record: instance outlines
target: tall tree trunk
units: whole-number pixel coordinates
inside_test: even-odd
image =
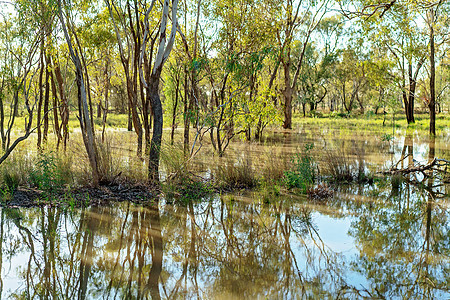
[[[148,95],[150,98],[153,110],[154,124],[153,128],[153,132],[150,149],[149,160],[149,179],[153,181],[159,181],[159,165],[160,151],[162,138],[163,120],[163,116],[161,100],[159,94],[159,81],[160,71],[156,74],[152,74],[151,80],[149,84]]]
[[[178,0],[172,0],[172,28],[166,45],[166,37],[167,23],[169,19],[169,0],[164,1],[159,34],[160,34],[159,41],[158,50],[151,75],[147,84],[144,78],[141,78],[146,89],[152,108],[154,122],[152,140],[151,139],[148,169],[148,179],[156,182],[159,181],[159,163],[162,138],[163,120],[163,114],[161,100],[159,94],[159,83],[163,66],[169,56],[174,44],[177,30],[177,16]],[[142,52],[144,52],[146,48],[146,39],[149,30],[147,22],[143,40]],[[146,20],[148,20],[148,16],[151,10],[151,7],[146,13]],[[143,57],[142,53],[140,57]]]
[[[58,100],[57,89],[53,72],[50,72],[50,79],[52,92],[53,100],[52,104],[53,106],[52,111],[53,109],[54,134],[56,135],[57,141],[57,151],[59,148],[60,144],[62,140],[62,137],[59,123],[58,108]],[[50,57],[49,60],[50,62]]]
[[[179,90],[180,80],[178,74],[177,75],[176,80],[175,97],[175,101],[173,110],[172,115],[172,120],[171,139],[171,145],[175,144],[174,143],[174,136],[176,124],[177,106],[178,106]]]
[[[78,103],[80,116],[79,118],[83,139],[85,145],[92,171],[93,186],[98,186],[100,179],[98,167],[98,159],[94,136],[94,130],[92,126],[87,99],[87,93],[83,75],[83,69],[81,61],[76,49],[73,48],[72,42],[66,27],[62,10],[61,0],[58,0],[58,7],[59,11],[58,15],[61,23],[65,38],[68,45],[70,56],[76,68],[76,81],[78,89]]]
[[[47,139],[49,126],[49,113],[48,115],[49,109],[49,96],[50,92],[49,77],[50,72],[49,71],[49,66],[50,65],[46,64],[45,69],[45,85],[44,106],[44,120],[43,137],[43,141],[45,145],[47,143]]]
[[[42,144],[42,130],[41,125],[42,109],[42,105],[44,96],[43,83],[43,75],[45,66],[44,61],[44,43],[42,40],[41,47],[40,62],[39,83],[39,97],[37,109],[37,147],[40,151]]]
[[[290,69],[290,62],[287,62],[283,64],[284,68],[284,82],[285,86],[283,91],[284,101],[284,119],[283,128],[287,129],[291,129],[292,127],[292,100],[293,90],[291,86]],[[286,59],[290,60],[290,57]]]
[[[436,135],[435,121],[436,117],[436,111],[435,80],[435,52],[434,29],[434,12],[431,8],[429,12],[430,18],[429,23],[430,29],[430,97],[428,107],[429,105],[430,122],[430,126],[429,130],[431,135]]]
[[[189,105],[190,99],[189,95],[188,80],[187,68],[185,66],[184,71],[185,76],[184,91],[184,135],[183,133],[184,138],[183,142],[184,148],[184,152],[185,156],[187,156],[189,152],[189,144],[190,118],[189,114],[190,112]]]
[[[109,64],[109,59],[108,57],[105,63],[104,78],[105,81],[104,96],[103,118],[102,121],[103,125],[102,134],[102,142],[106,141],[105,140],[106,123],[109,107],[109,93],[110,85]]]

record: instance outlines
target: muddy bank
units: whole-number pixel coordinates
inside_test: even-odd
[[[53,206],[85,207],[90,206],[108,205],[112,202],[117,202],[128,201],[136,203],[142,203],[155,200],[161,192],[159,187],[155,185],[128,185],[119,184],[115,185],[101,186],[96,188],[90,187],[85,187],[69,190],[46,192],[41,190],[24,187],[19,187],[14,191],[12,195],[3,195],[1,205],[9,207],[30,207]]]

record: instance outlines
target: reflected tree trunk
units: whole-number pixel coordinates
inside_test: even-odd
[[[152,266],[150,271],[149,278],[147,284],[147,289],[149,289],[152,299],[157,300],[161,299],[159,288],[159,278],[161,274],[162,270],[163,252],[163,239],[161,231],[161,223],[159,210],[158,203],[155,203],[153,206],[149,207],[150,213],[150,232],[149,240],[152,241],[153,248],[152,249]]]
[[[95,234],[97,230],[98,220],[91,216],[84,214],[84,218],[80,221],[84,224],[85,228],[83,236],[83,241],[80,256],[79,282],[80,287],[79,288],[78,299],[81,300],[88,299],[87,291],[88,283],[90,275],[93,262],[93,252],[94,240]],[[92,208],[90,212],[96,214],[98,208]]]

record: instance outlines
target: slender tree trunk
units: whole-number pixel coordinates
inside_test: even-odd
[[[430,122],[430,128],[429,130],[431,135],[436,135],[435,121],[436,117],[436,111],[435,80],[435,52],[434,29],[434,12],[432,8],[429,12],[430,18],[430,75],[430,98],[428,106],[429,106]]]
[[[171,139],[171,143],[173,146],[174,142],[174,136],[175,130],[176,124],[175,126],[176,121],[176,117],[178,104],[179,93],[179,89],[180,81],[178,75],[176,75],[176,82],[175,97],[175,101],[173,110],[172,115],[172,120]]]
[[[44,92],[43,87],[43,75],[45,66],[44,61],[44,43],[42,40],[41,47],[40,63],[39,82],[39,97],[37,109],[37,148],[40,150],[42,146],[42,130],[41,126],[42,106],[43,101],[44,95],[43,97]]]
[[[98,159],[94,136],[94,130],[92,126],[90,113],[87,100],[87,94],[86,87],[84,83],[83,72],[83,67],[77,51],[73,47],[72,42],[66,27],[62,10],[61,0],[58,0],[59,17],[67,44],[69,49],[70,56],[76,68],[76,81],[78,89],[78,103],[80,115],[80,123],[82,134],[89,160],[92,169],[93,185],[98,186],[100,179],[98,167]]]
[[[104,77],[105,83],[104,102],[103,113],[103,117],[102,121],[103,125],[102,134],[102,142],[106,141],[105,140],[106,123],[109,107],[109,93],[110,85],[109,64],[109,59],[107,59],[105,65]]]
[[[183,133],[184,139],[183,143],[184,145],[184,152],[185,156],[188,155],[189,151],[189,143],[190,119],[189,112],[190,114],[189,105],[190,100],[189,93],[188,80],[188,76],[186,67],[185,66],[184,73],[185,75],[184,92],[184,135]]]
[[[133,126],[131,112],[131,106],[129,102],[128,103],[127,108],[128,106],[127,112],[128,116],[127,129],[128,131],[132,131],[133,130]]]
[[[291,86],[290,69],[290,63],[288,62],[283,64],[284,68],[284,80],[285,86],[283,91],[284,101],[284,119],[283,128],[287,129],[291,129],[292,127],[292,102],[293,90]]]
[[[149,179],[153,181],[159,181],[159,163],[160,153],[162,138],[163,120],[163,116],[161,100],[159,94],[159,82],[161,70],[157,70],[156,73],[152,74],[149,84],[148,92],[153,110],[153,116],[154,120],[153,133],[150,147],[149,164]]]
[[[409,91],[408,100],[407,105],[408,103],[407,116],[407,120],[408,124],[415,123],[414,114],[414,106],[415,96],[416,82],[413,77],[412,72],[412,65],[410,62],[408,71],[409,77]]]
[[[47,143],[47,139],[49,126],[49,113],[48,115],[49,109],[49,100],[50,88],[49,81],[50,77],[49,66],[50,65],[46,64],[45,69],[45,85],[44,106],[44,116],[43,141],[45,145]]]
[[[53,109],[54,134],[56,135],[57,141],[57,151],[59,148],[60,144],[62,140],[61,131],[59,126],[58,107],[58,100],[57,89],[53,72],[50,72],[50,78],[52,93],[53,99],[52,106],[53,104]],[[50,57],[49,60],[50,62]]]

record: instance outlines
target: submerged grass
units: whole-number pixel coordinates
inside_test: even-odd
[[[253,168],[248,157],[245,159],[239,158],[236,162],[232,160],[225,161],[225,162],[218,166],[215,172],[215,177],[217,184],[218,188],[222,190],[229,190],[247,188],[253,188],[258,184],[258,180],[256,176],[256,173]]]
[[[338,142],[335,148],[324,149],[321,171],[321,175],[324,176],[327,181],[332,182],[360,182],[358,183],[367,182],[373,182],[373,175],[369,173],[366,167],[365,150],[363,146],[358,146],[358,144],[353,141],[350,150],[346,150],[343,142]]]

